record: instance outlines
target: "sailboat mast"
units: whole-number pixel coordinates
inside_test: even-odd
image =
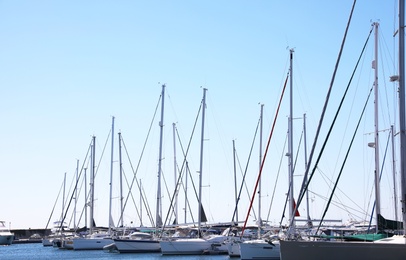
[[[375,127],[374,141],[375,155],[375,188],[376,210],[376,216],[378,221],[380,213],[380,195],[379,172],[379,141],[378,106],[378,51],[378,33],[379,23],[375,22],[373,23],[375,30],[375,59],[373,62],[373,68],[375,72],[374,77],[374,92],[375,98],[374,107],[375,111],[374,115]],[[377,222],[376,229],[377,234],[379,230],[378,223]]]
[[[162,162],[162,144],[163,140],[164,112],[164,106],[165,88],[165,84],[162,85],[161,102],[161,119],[159,123],[160,129],[160,138],[159,149],[158,170],[158,179],[157,196],[156,217],[156,227],[158,227],[162,226],[162,217],[161,219],[162,214],[162,210],[161,189],[161,178],[162,168],[161,170]]]
[[[188,198],[187,194],[188,188],[188,180],[189,170],[188,161],[186,161],[185,176],[185,187],[184,191],[185,195],[184,210],[184,223],[187,223],[187,212]]]
[[[308,162],[307,155],[307,144],[306,125],[306,114],[303,114],[303,126],[304,144],[304,154],[305,160],[304,165],[305,163],[305,170],[307,167],[307,160]],[[306,191],[306,200],[307,218],[307,223],[309,227],[313,226],[310,216],[309,208],[309,197],[308,188]],[[305,181],[307,184],[307,177]]]
[[[142,179],[139,180],[140,186],[140,191],[139,189],[140,193],[140,224],[141,228],[143,226],[142,215],[142,196],[143,198],[142,191]]]
[[[406,134],[405,111],[405,66],[404,57],[405,54],[404,49],[404,26],[404,22],[405,0],[399,0],[399,105],[400,111],[399,116],[400,138],[400,164],[401,186],[401,194],[402,212],[403,222],[404,234],[406,234],[406,164]]]
[[[123,206],[123,199],[124,201],[123,192],[123,177],[122,158],[122,139],[121,132],[118,133],[119,139],[119,162],[120,180],[120,212],[121,227],[125,226],[124,225],[123,214],[124,207]]]
[[[84,215],[85,215],[84,219],[85,227],[87,228],[88,219],[87,214],[88,211],[87,208],[88,203],[87,198],[87,168],[84,168],[84,174],[85,190],[84,188],[85,192],[85,204]]]
[[[111,235],[111,227],[113,226],[111,213],[112,211],[112,191],[113,173],[113,169],[114,151],[114,122],[115,118],[113,115],[112,119],[111,138],[111,152],[110,171],[110,180],[109,185],[110,189],[109,204],[109,221],[108,234]]]
[[[262,153],[263,133],[263,109],[264,105],[262,104],[261,103],[260,118],[260,134],[259,153],[259,171],[261,170],[262,160]],[[262,238],[261,237],[262,218],[261,217],[261,181],[262,177],[260,177],[258,185],[258,222],[258,239]]]
[[[199,176],[199,197],[198,222],[198,226],[199,238],[201,235],[201,229],[202,209],[202,181],[203,165],[203,161],[204,133],[205,112],[206,106],[206,93],[207,89],[205,87],[203,90],[202,110],[202,119],[201,138],[200,161]]]
[[[289,180],[289,215],[291,220],[290,221],[293,228],[295,224],[294,219],[295,214],[294,211],[295,208],[293,200],[294,200],[293,195],[294,194],[293,189],[293,131],[293,77],[293,54],[294,50],[290,48],[290,113],[288,121],[288,152]]]
[[[89,233],[91,234],[93,233],[93,229],[94,209],[94,188],[95,170],[95,166],[96,168],[95,161],[95,141],[96,137],[94,135],[93,137],[92,143],[91,162],[91,168],[90,187],[90,199],[89,203],[90,207],[90,218]]]
[[[65,194],[66,178],[66,173],[65,171],[64,176],[63,192],[62,206],[62,210],[61,219],[62,223],[61,224],[63,227],[63,221],[64,217],[63,219],[65,208]]]
[[[78,198],[77,187],[75,190],[75,196],[74,213],[74,227],[75,231],[77,227],[76,219],[77,205],[77,196]],[[78,178],[79,170],[79,160],[77,160],[76,173],[75,172],[76,178],[76,186],[79,181],[79,176]]]
[[[392,155],[392,165],[393,181],[394,197],[394,201],[395,219],[396,223],[398,223],[398,202],[397,189],[396,170],[395,150],[394,137],[394,127],[395,126],[391,125],[391,137]]]
[[[177,182],[177,167],[176,150],[176,140],[175,136],[176,130],[176,124],[174,123],[172,124],[173,128],[173,143],[174,161],[174,176],[175,186]],[[176,225],[178,222],[178,191],[176,191],[175,199],[174,203],[175,213],[175,219]]]
[[[234,186],[235,200],[236,210],[235,219],[232,220],[238,223],[238,203],[237,186],[236,168],[236,155],[235,144],[235,140],[232,140],[233,146],[233,161],[234,179]]]

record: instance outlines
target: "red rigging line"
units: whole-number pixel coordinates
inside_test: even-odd
[[[273,133],[276,122],[277,116],[278,118],[279,111],[284,94],[288,80],[289,76],[288,72],[284,85],[279,102],[276,112],[276,114],[273,122],[271,131],[268,140],[266,148],[263,159],[261,163],[260,171],[259,172],[254,190],[248,211],[245,219],[243,229],[242,227],[241,238],[243,235],[244,231],[246,227],[247,221],[251,211],[257,189],[262,172],[264,164],[267,154],[270,143]]]

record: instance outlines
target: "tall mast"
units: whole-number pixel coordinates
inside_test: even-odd
[[[187,223],[187,212],[188,198],[187,194],[188,188],[188,178],[189,170],[188,161],[186,161],[185,178],[185,196],[184,213],[184,223]]]
[[[398,222],[398,201],[397,190],[396,171],[396,165],[395,154],[394,133],[394,127],[395,126],[391,125],[391,137],[392,155],[392,168],[393,178],[393,182],[394,188],[393,186],[394,192],[394,202],[395,216],[395,220],[397,224]]]
[[[77,205],[77,186],[79,179],[78,175],[79,171],[79,160],[77,160],[76,173],[76,183],[75,196],[74,213],[74,227],[75,231],[77,227],[76,219]]]
[[[232,140],[233,146],[233,160],[234,178],[234,186],[235,200],[236,210],[235,219],[232,220],[238,223],[238,203],[237,186],[236,168],[236,155],[235,144],[235,140]]]
[[[293,195],[294,194],[293,189],[293,131],[293,77],[293,54],[294,50],[290,48],[290,113],[288,121],[288,152],[289,180],[289,215],[291,220],[291,224],[293,228],[295,224],[294,219],[295,214],[294,213],[294,208],[295,208],[293,200],[294,200]]]
[[[142,215],[142,204],[143,206],[142,199],[143,198],[142,191],[142,179],[140,179],[140,224],[141,228],[143,226]]]
[[[123,199],[124,201],[123,192],[123,184],[122,180],[123,178],[122,159],[122,139],[121,132],[118,133],[119,139],[119,163],[120,181],[120,215],[121,225],[119,226],[123,227],[124,226],[123,213],[124,208],[123,205]]]
[[[91,163],[91,168],[90,187],[90,199],[89,203],[90,207],[90,218],[89,233],[91,234],[93,233],[93,229],[94,209],[94,188],[95,170],[95,166],[96,168],[95,161],[95,141],[96,137],[94,135],[93,137],[92,144]]]
[[[85,190],[85,208],[84,213],[85,217],[84,219],[85,227],[87,228],[88,219],[87,214],[88,211],[87,208],[88,203],[87,198],[87,168],[84,168],[84,174]]]
[[[405,107],[405,80],[404,43],[404,19],[405,0],[399,0],[399,105],[400,111],[399,116],[400,118],[399,122],[400,126],[400,164],[401,186],[401,194],[402,212],[403,222],[404,234],[406,234],[406,164],[406,138]]]
[[[262,236],[261,235],[262,220],[261,215],[261,191],[262,193],[261,186],[261,180],[262,178],[260,177],[258,185],[258,230],[258,235],[257,233],[258,239]],[[263,130],[263,109],[264,105],[262,104],[261,103],[260,118],[260,134],[259,153],[259,171],[261,170],[262,160],[262,156]]]
[[[378,51],[378,31],[379,23],[375,22],[372,24],[375,28],[375,59],[372,64],[373,64],[373,68],[375,72],[374,77],[374,91],[375,99],[374,106],[375,114],[374,112],[375,130],[374,136],[375,160],[375,188],[376,210],[376,217],[378,221],[380,213],[380,195],[379,172],[379,141],[378,106]],[[380,228],[377,222],[376,229],[377,234]]]
[[[111,214],[112,210],[112,192],[113,174],[113,170],[114,152],[114,122],[115,118],[113,115],[112,119],[111,138],[111,152],[110,171],[110,180],[109,184],[110,188],[109,205],[109,221],[108,234],[111,235],[111,227],[113,226],[113,222]]]
[[[198,222],[198,226],[199,238],[201,235],[201,227],[202,207],[202,184],[203,164],[203,153],[204,133],[205,111],[206,107],[206,93],[207,89],[205,87],[203,90],[202,110],[202,119],[201,138],[200,161],[199,176],[199,197]]]
[[[175,139],[176,124],[174,123],[172,124],[173,128],[173,140],[174,158],[174,174],[175,186],[177,182],[177,168],[176,151],[176,137]],[[177,189],[175,197],[174,205],[175,211],[175,217],[176,225],[178,222],[178,189]]]
[[[61,220],[62,221],[61,225],[63,226],[64,215],[65,207],[65,194],[66,178],[66,171],[64,174],[63,194],[62,205]]]
[[[160,129],[160,138],[159,149],[158,170],[158,180],[157,195],[156,216],[156,227],[158,227],[162,226],[162,217],[161,219],[162,214],[162,210],[161,189],[161,179],[162,167],[161,169],[162,163],[162,148],[163,136],[164,116],[164,106],[165,88],[165,84],[162,85],[161,102],[161,119],[159,123]]]
[[[303,126],[304,144],[304,148],[305,166],[305,170],[307,167],[307,143],[306,126],[306,114],[304,114],[303,117]],[[309,199],[308,188],[306,191],[306,199],[307,217],[307,221],[308,227],[312,227],[312,222],[310,217],[309,206]],[[307,177],[305,181],[307,184]]]

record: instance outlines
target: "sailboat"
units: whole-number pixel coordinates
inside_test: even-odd
[[[91,175],[90,208],[90,222],[91,220],[90,229],[90,235],[85,237],[76,237],[69,241],[69,245],[71,245],[74,250],[102,250],[104,246],[111,244],[113,242],[111,230],[111,206],[109,212],[109,228],[108,232],[103,231],[97,232],[93,222],[94,216],[93,217],[94,209],[94,191],[95,169],[95,137],[93,137],[92,152],[92,160]],[[111,135],[112,141],[112,159],[113,157],[113,151],[114,129],[114,117],[112,117],[112,137]],[[113,160],[110,162],[113,163]],[[112,184],[110,181],[110,185]]]
[[[258,216],[257,225],[256,239],[255,239],[247,234],[248,229],[244,229],[244,233],[235,237],[235,236],[230,239],[227,244],[228,249],[228,253],[230,257],[239,257],[242,255],[243,259],[250,259],[258,254],[258,249],[267,248],[272,246],[263,240],[261,236],[262,234],[261,229],[262,231],[261,206],[261,179],[259,179],[258,186],[258,193],[257,191],[258,199]],[[261,104],[260,121],[260,130],[259,153],[259,167],[261,167],[262,161],[262,150],[263,114],[263,104]],[[262,246],[263,242],[267,245]]]
[[[207,89],[205,87],[203,90],[202,109],[202,120],[201,137],[200,160],[199,183],[199,204],[198,208],[199,212],[198,217],[198,238],[190,238],[171,240],[161,240],[160,243],[162,255],[200,255],[206,253],[214,252],[217,254],[227,254],[227,247],[223,242],[229,237],[225,234],[219,235],[211,235],[206,237],[202,237],[202,229],[201,224],[204,213],[201,201],[202,201],[202,185],[203,163],[203,152],[204,130],[204,126],[206,103],[206,93]]]
[[[158,239],[154,236],[146,233],[140,232],[134,232],[127,236],[114,239],[114,243],[117,250],[121,253],[137,253],[156,252],[160,252],[160,244]],[[157,229],[162,226],[161,213],[162,215],[161,189],[161,175],[162,167],[161,169],[162,153],[163,134],[164,118],[164,106],[165,88],[165,84],[163,84],[161,94],[161,117],[159,125],[160,127],[159,160],[158,158],[158,177],[157,198],[156,219],[155,228]]]
[[[260,236],[260,232],[258,232],[258,239],[245,241],[239,244],[240,249],[240,253],[241,259],[280,259],[280,245],[278,239],[266,239]],[[290,104],[289,129],[289,153],[288,151],[289,159],[289,184],[290,182],[289,195],[293,193],[292,185],[293,171],[293,162],[292,129],[293,111],[292,104],[293,106],[292,100],[293,94],[292,96],[293,82],[292,78],[293,72],[293,54],[294,50],[290,48],[290,67],[289,71],[290,85]],[[259,183],[265,158],[264,158],[261,163],[260,172],[258,178]],[[272,137],[272,131],[268,141],[267,151],[268,150],[270,138]],[[278,113],[278,111],[275,117],[274,122],[275,123]],[[284,91],[283,92],[280,99],[281,103]],[[287,81],[287,77],[284,88],[285,89]],[[291,212],[293,212],[292,205],[291,208]],[[293,202],[292,198],[290,201]],[[246,224],[247,218],[245,222]]]
[[[406,253],[406,243],[405,230],[403,230],[403,235],[398,235],[369,242],[326,241],[307,241],[289,240],[281,241],[281,256],[284,260],[297,259],[389,259],[405,259]],[[399,0],[399,74],[398,78],[399,82],[399,92],[400,140],[401,192],[402,196],[401,200],[403,210],[405,207],[406,199],[406,143],[405,104],[405,91],[404,34],[405,0]],[[402,210],[403,220],[403,228],[406,228],[406,211]]]
[[[51,229],[51,234],[43,238],[42,241],[43,246],[48,247],[46,246],[60,247],[62,239],[69,237],[73,237],[74,235],[74,231],[69,228],[68,227],[66,222],[62,222],[63,217],[65,209],[65,192],[66,178],[66,174],[65,172],[63,182],[60,191],[63,190],[62,207],[61,215],[59,220],[53,222],[53,226]],[[59,193],[56,199],[54,207],[52,211],[45,229],[47,229],[50,220],[53,214],[52,214],[55,208],[56,203],[58,202],[59,197]]]

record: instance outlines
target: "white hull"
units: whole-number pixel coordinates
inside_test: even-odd
[[[159,252],[161,251],[160,244],[158,240],[144,240],[124,239],[114,239],[115,246],[116,246],[118,251],[121,253],[140,253],[155,252]]]
[[[10,233],[11,234],[5,234],[0,235],[0,245],[11,245],[13,241],[14,237],[14,235]]]
[[[366,259],[370,260],[377,259],[389,259],[393,260],[400,259],[405,259],[406,255],[406,249],[405,238],[401,237],[392,237],[394,238],[383,239],[379,241],[371,242],[357,242],[335,241],[281,241],[281,256],[283,260],[300,259],[326,259],[333,260],[338,259],[353,260]]]
[[[191,255],[214,254],[227,254],[227,247],[224,243],[228,236],[214,236],[207,239],[199,238],[184,239],[180,239],[172,241],[160,241],[162,255]]]
[[[102,250],[104,246],[108,245],[114,242],[113,239],[109,238],[74,238],[73,240],[72,238],[73,244],[73,249],[76,250]]]
[[[42,242],[43,246],[53,246],[53,238],[46,238],[42,239]]]
[[[73,246],[73,239],[71,238],[62,238],[64,239],[60,239],[60,247],[58,248],[62,249],[66,249],[70,250],[74,249]]]
[[[231,257],[240,257],[240,249],[239,244],[242,242],[236,241],[228,241],[226,244],[228,252],[228,255]]]
[[[269,243],[264,240],[250,240],[239,244],[240,248],[240,257],[242,260],[255,259],[280,259],[280,245],[279,241],[274,241],[271,243]]]

